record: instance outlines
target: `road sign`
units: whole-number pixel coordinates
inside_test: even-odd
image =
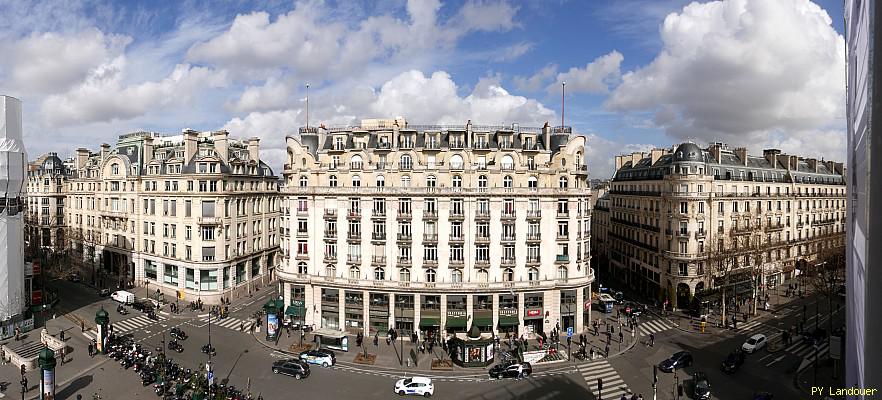
[[[842,347],[842,338],[839,336],[831,336],[829,346],[829,355],[831,359],[837,360],[841,359]]]
[[[567,327],[567,337],[572,337],[573,335],[573,327]]]

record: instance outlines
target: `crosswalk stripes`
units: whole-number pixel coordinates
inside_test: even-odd
[[[254,321],[241,319],[234,317],[228,317],[219,320],[215,318],[210,319],[213,326],[220,327],[233,330],[240,330],[240,326],[247,330]],[[207,324],[209,320],[208,317],[205,317],[198,320],[202,323]],[[260,327],[255,327],[255,332],[260,332]]]
[[[97,331],[91,329],[89,330],[81,333],[85,336],[87,340],[92,341],[96,341],[97,339]]]
[[[806,358],[813,358],[815,354],[815,349],[813,345],[807,342],[799,340],[784,349],[785,351],[793,354],[799,357]],[[826,341],[821,341],[823,342],[819,345],[818,352],[821,356],[825,355],[829,348],[829,343]]]
[[[663,320],[649,320],[639,323],[639,329],[642,335],[646,336],[667,330],[675,327],[675,325],[667,321]]]
[[[602,396],[606,399],[614,399],[618,398],[623,394],[627,394],[631,392],[627,385],[612,366],[607,360],[599,360],[587,364],[583,364],[578,367],[580,373],[588,385],[592,393],[596,396],[598,395],[597,379],[601,377],[603,386]]]
[[[158,322],[165,320],[166,318],[160,315],[157,316],[158,320],[157,322],[149,318],[145,315],[142,315],[124,320],[115,321],[110,323],[113,327],[113,333],[117,335],[140,329]]]

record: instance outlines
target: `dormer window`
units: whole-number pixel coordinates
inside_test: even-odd
[[[119,174],[119,164],[115,163],[111,165],[111,173],[115,175]]]
[[[342,150],[344,149],[343,138],[338,136],[338,137],[335,138],[335,142],[334,149],[337,150]]]

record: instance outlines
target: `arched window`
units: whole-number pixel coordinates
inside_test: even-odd
[[[301,262],[299,263],[298,264],[298,274],[306,274],[307,272],[307,265],[305,262]]]
[[[329,186],[332,187],[337,187],[338,185],[338,181],[336,176],[335,175],[331,175],[330,177],[329,175]]]
[[[113,175],[119,174],[119,164],[115,163],[111,165],[111,171]]]
[[[400,270],[399,276],[399,280],[402,282],[409,282],[411,279],[411,273],[409,269],[405,268],[404,268]]]
[[[437,182],[437,178],[433,175],[428,175],[426,179],[426,186],[432,188],[436,187]]]
[[[454,283],[462,283],[463,275],[463,274],[462,270],[457,269],[453,269],[451,273],[451,282]]]
[[[538,268],[533,267],[528,270],[528,280],[531,281],[538,281],[539,279],[539,272]]]
[[[486,175],[480,175],[478,178],[478,187],[481,188],[487,188],[487,183],[488,183]]]
[[[501,169],[506,170],[513,170],[514,168],[514,161],[512,156],[510,155],[506,155],[502,157]]]
[[[411,179],[412,178],[408,175],[405,175],[401,177],[401,186],[404,187],[410,187]]]
[[[528,188],[535,190],[538,186],[538,180],[536,176],[530,176],[528,179]]]
[[[350,165],[351,169],[361,169],[362,167],[363,161],[362,157],[358,154],[356,154],[351,157],[350,161],[351,161]]]
[[[561,266],[559,267],[558,268],[558,279],[564,280],[568,279],[568,268],[565,266]]]
[[[308,178],[305,176],[301,176],[299,179],[299,186],[302,187],[307,187],[308,185]]]
[[[461,188],[462,186],[462,177],[459,175],[454,175],[452,179],[452,183],[454,188]]]
[[[566,189],[568,186],[568,181],[566,177],[560,177],[559,180],[559,188],[564,189]]]
[[[503,182],[504,184],[504,188],[509,188],[509,189],[513,187],[513,179],[510,175],[506,175],[504,178]]]
[[[503,281],[506,282],[510,282],[514,281],[514,272],[512,268],[506,268],[503,272]]]
[[[353,266],[349,268],[349,278],[352,279],[360,279],[360,271],[359,267]]]
[[[385,180],[384,176],[380,175],[376,177],[376,186],[379,187],[384,187],[385,185]]]
[[[464,165],[463,159],[461,155],[457,154],[454,155],[450,157],[450,168],[453,169],[463,169]]]
[[[359,176],[357,175],[356,175],[352,177],[352,186],[355,187],[360,187],[361,185],[361,180]]]
[[[374,280],[385,280],[385,271],[383,267],[378,267],[374,269]]]
[[[412,159],[410,155],[406,154],[402,155],[400,159],[400,163],[399,167],[403,169],[412,169]]]
[[[328,277],[335,277],[336,275],[336,267],[333,265],[327,265],[325,271],[325,275]]]
[[[426,282],[431,283],[437,282],[436,281],[436,271],[433,269],[428,269],[426,272]]]
[[[477,276],[478,282],[482,282],[484,283],[488,282],[489,278],[489,274],[487,270],[483,269],[481,269],[477,271]]]

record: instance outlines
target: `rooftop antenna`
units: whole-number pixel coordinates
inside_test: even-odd
[[[564,125],[565,109],[565,88],[566,82],[562,80],[562,87],[561,108],[561,127],[565,126]]]
[[[309,83],[306,83],[306,127],[308,132],[309,124],[309,107],[308,96],[309,92],[308,91],[309,87]]]

